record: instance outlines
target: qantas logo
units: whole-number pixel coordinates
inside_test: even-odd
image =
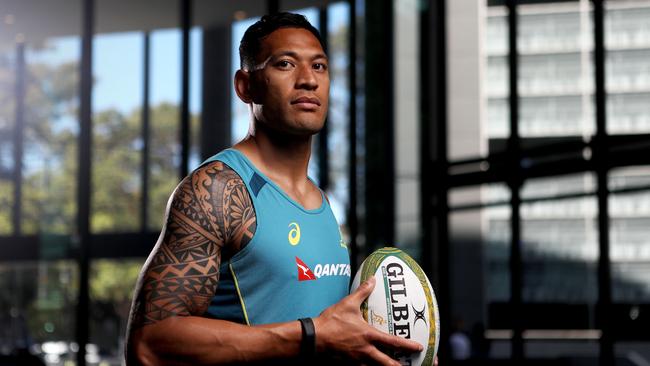
[[[317,264],[314,268],[313,272],[299,257],[295,257],[298,273],[298,281],[316,280],[318,278],[330,276],[344,276],[351,277],[351,272],[350,265],[345,263],[337,264]]]
[[[317,264],[314,269],[314,272],[318,278],[328,276],[350,276],[350,265],[341,263],[342,264]]]
[[[300,281],[315,280],[316,278],[311,270],[302,260],[297,257],[295,257],[296,263],[298,270],[298,280]]]

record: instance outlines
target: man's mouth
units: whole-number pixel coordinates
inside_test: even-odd
[[[305,107],[314,108],[321,105],[320,101],[316,98],[309,97],[303,96],[305,97],[300,97],[296,99],[292,100],[291,104],[296,105],[300,105],[298,106]]]

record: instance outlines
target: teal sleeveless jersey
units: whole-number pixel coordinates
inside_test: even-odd
[[[341,237],[337,222],[323,194],[321,207],[313,210],[307,210],[291,198],[278,186],[257,169],[242,153],[234,149],[228,149],[210,158],[205,163],[217,160],[226,164],[238,174],[246,185],[255,210],[257,225],[255,233],[251,241],[228,261],[221,264],[218,288],[205,315],[209,317],[228,320],[251,325],[289,321],[301,318],[318,316],[322,311],[348,294],[350,277],[349,252]]]

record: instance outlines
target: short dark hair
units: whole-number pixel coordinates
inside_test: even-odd
[[[282,28],[299,28],[308,30],[317,38],[324,51],[325,46],[317,29],[311,25],[307,19],[303,15],[285,12],[281,12],[269,15],[265,15],[258,21],[249,27],[244,34],[241,40],[239,49],[240,59],[240,69],[249,70],[253,68],[255,64],[255,59],[261,48],[261,40],[276,30]]]

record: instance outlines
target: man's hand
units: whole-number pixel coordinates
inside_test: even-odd
[[[371,293],[375,285],[374,277],[360,285],[356,291],[325,310],[319,317],[314,318],[315,332],[316,330],[317,353],[358,362],[388,366],[401,366],[398,362],[379,350],[379,348],[412,353],[422,351],[423,347],[419,343],[382,332],[369,325],[361,316],[360,305]]]

